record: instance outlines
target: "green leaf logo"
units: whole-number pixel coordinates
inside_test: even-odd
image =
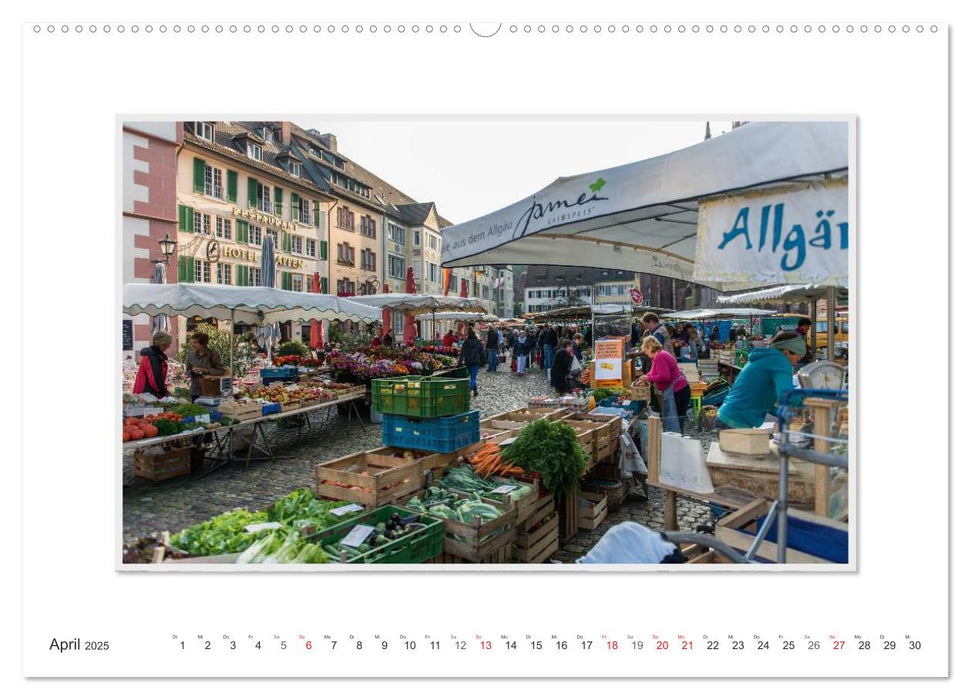
[[[598,178],[597,181],[589,185],[589,189],[595,193],[600,191],[607,182],[602,178]]]

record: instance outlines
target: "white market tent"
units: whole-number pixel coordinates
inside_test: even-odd
[[[288,291],[269,287],[250,287],[189,283],[167,284],[131,283],[123,286],[123,312],[130,315],[141,314],[175,316],[201,316],[250,324],[289,321],[325,320],[363,322],[380,321],[380,313],[375,308],[332,295]]]
[[[848,277],[846,250],[806,243],[818,222],[812,213],[822,210],[837,218],[826,222],[827,242],[832,243],[836,230],[848,240],[849,224],[835,222],[848,216],[849,121],[752,122],[723,135],[668,154],[591,173],[560,178],[534,194],[490,214],[443,230],[442,267],[509,264],[584,265],[598,268],[628,270],[699,282],[723,290],[747,289],[760,284],[809,281],[835,283]],[[721,233],[738,227],[743,207],[745,211],[746,236],[733,238],[725,251],[719,245]],[[753,201],[750,208],[739,196],[772,196],[771,200]],[[797,222],[803,238],[788,242]],[[756,239],[756,251],[741,244]],[[759,242],[760,225],[763,243],[768,237],[770,251]],[[711,243],[699,246],[700,235]],[[695,253],[708,250],[703,260]]]
[[[663,315],[663,318],[685,321],[716,320],[729,319],[748,316],[748,317],[772,315],[776,312],[770,310],[753,308],[727,308],[723,309],[700,309],[672,312]]]
[[[438,311],[486,312],[486,308],[479,299],[455,296],[396,293],[388,293],[353,297],[356,303],[378,308],[386,308],[406,312],[435,312],[438,319]]]
[[[437,321],[486,322],[495,322],[499,320],[495,315],[477,312],[445,312],[437,314],[431,313],[422,314],[415,317],[417,321]]]

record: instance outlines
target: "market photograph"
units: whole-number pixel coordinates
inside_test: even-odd
[[[464,566],[533,570],[705,565],[709,571],[749,566],[851,569],[855,565],[856,463],[851,429],[855,266],[853,215],[855,120],[762,120],[356,120],[321,116],[284,121],[120,121],[120,260],[118,568],[165,571],[383,568],[459,570]]]

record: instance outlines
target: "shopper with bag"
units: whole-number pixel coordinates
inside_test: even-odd
[[[514,361],[512,368],[518,375],[523,375],[525,371],[529,352],[529,344],[524,330],[517,331],[519,332],[514,331],[514,336],[512,340],[512,348]]]
[[[571,392],[571,382],[569,378],[572,371],[572,367],[574,360],[572,344],[567,338],[563,338],[559,343],[559,347],[553,357],[550,370],[551,384],[560,395]]]
[[[500,341],[498,332],[491,323],[488,327],[486,342],[486,348],[488,360],[488,372],[497,372],[499,345]]]
[[[463,363],[469,368],[470,387],[473,398],[478,396],[477,385],[477,378],[479,367],[486,364],[486,352],[474,329],[470,325],[466,338],[462,345],[460,357]]]
[[[635,380],[636,385],[651,382],[661,393],[662,415],[663,427],[666,432],[679,432],[683,435],[687,411],[690,400],[690,387],[674,356],[662,349],[661,343],[654,335],[647,335],[642,341],[642,350],[651,360],[651,369],[647,374]]]

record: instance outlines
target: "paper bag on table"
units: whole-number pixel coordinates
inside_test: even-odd
[[[661,458],[660,479],[661,483],[677,488],[698,493],[711,493],[714,489],[706,464],[701,440],[683,437],[677,433],[664,432],[661,441]]]
[[[619,467],[622,479],[628,479],[632,478],[633,473],[648,474],[647,467],[631,437],[625,431],[620,435],[620,452]]]

